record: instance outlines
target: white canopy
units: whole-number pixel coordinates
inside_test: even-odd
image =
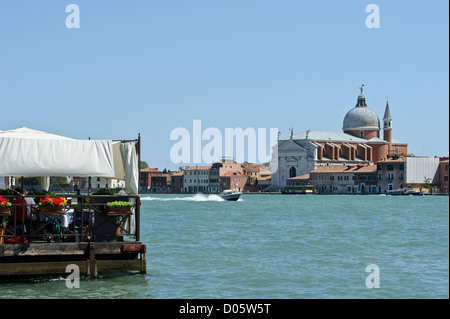
[[[0,131],[0,176],[87,176],[93,176],[115,178],[125,180],[127,193],[134,195],[138,195],[138,161],[134,142],[120,143],[114,143],[114,153],[112,140],[77,140],[27,128],[22,127],[14,130]]]

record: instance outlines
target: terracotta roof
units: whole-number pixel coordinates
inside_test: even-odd
[[[146,167],[148,168],[141,169],[140,172],[159,172],[163,173],[157,169],[159,168],[154,168]]]
[[[377,166],[375,165],[369,165],[367,166],[363,166],[353,172],[357,173],[372,173],[377,172]]]
[[[297,180],[308,179],[310,178],[310,174],[308,174],[310,173],[306,174],[290,178],[287,179],[289,180]]]
[[[233,176],[240,177],[247,177],[247,175],[245,175],[238,171],[230,171],[226,173],[220,175],[219,177],[229,177]]]
[[[176,172],[171,172],[171,175],[174,176],[183,176],[184,175],[184,171],[178,171]]]
[[[193,167],[188,167],[183,170],[210,170],[211,168],[211,166],[191,166]]]
[[[365,173],[376,172],[377,170],[377,166],[375,165],[331,165],[329,166],[320,166],[314,170],[310,172],[310,174],[315,173]]]
[[[245,170],[260,171],[263,165],[259,164],[252,164],[246,163],[248,164],[242,164],[242,166]]]

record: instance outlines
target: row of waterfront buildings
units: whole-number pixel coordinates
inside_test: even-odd
[[[233,189],[244,192],[296,192],[311,191],[315,193],[356,194],[375,194],[384,193],[388,190],[408,189],[437,194],[439,193],[448,194],[449,157],[434,158],[413,156],[398,156],[394,155],[374,163],[342,164],[328,164],[320,165],[308,173],[297,176],[287,177],[285,187],[275,187],[272,183],[272,176],[270,170],[263,165],[247,164],[240,164],[233,161],[225,160],[213,164],[209,166],[197,166],[187,167],[180,171],[164,173],[156,168],[145,168],[140,171],[141,193],[219,193],[225,189]]]
[[[186,167],[180,171],[174,172],[164,173],[156,168],[145,168],[140,171],[140,186],[141,192],[188,193],[196,193],[200,192],[207,193],[219,193],[226,189],[231,189],[244,192],[260,192],[265,190],[270,184],[271,175],[270,170],[261,164],[237,163],[232,160],[225,159],[208,166],[197,166]]]
[[[245,192],[270,192],[311,190],[317,193],[382,193],[386,191],[407,188],[429,192],[448,194],[448,175],[449,157],[428,157],[416,156],[408,152],[408,144],[393,137],[393,118],[387,101],[381,123],[378,115],[367,105],[362,86],[361,93],[357,98],[357,104],[347,112],[343,121],[342,131],[336,132],[309,130],[295,135],[292,128],[290,137],[278,138],[276,150],[273,154],[271,164],[273,172],[263,165],[236,163],[232,160],[225,159],[207,166],[197,166],[187,167],[177,172],[164,173],[155,168],[145,168],[140,171],[140,192],[204,193],[218,193],[225,189],[234,189]],[[98,178],[92,180],[93,187],[120,187],[121,182]]]
[[[271,165],[277,167],[271,175],[264,166],[238,164],[231,161],[215,163],[210,166],[190,167],[171,175],[171,190],[175,192],[219,192],[226,188],[248,191],[292,191],[309,189],[317,193],[383,193],[389,190],[406,189],[448,194],[448,157],[430,157],[416,156],[408,152],[408,144],[393,137],[393,118],[387,101],[381,124],[378,115],[368,106],[361,86],[361,92],[357,99],[356,105],[347,112],[344,118],[341,132],[315,131],[309,130],[295,135],[292,128],[290,137],[278,139]],[[142,189],[149,190],[158,189],[145,180],[145,175],[151,172],[145,172],[141,177]]]

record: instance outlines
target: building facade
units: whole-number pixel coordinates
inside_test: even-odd
[[[223,187],[220,183],[220,176],[224,176],[231,172],[235,172],[241,174],[245,173],[244,172],[241,164],[237,163],[230,159],[225,159],[225,158],[220,161],[212,164],[209,173],[209,179],[208,192],[213,193],[220,193]]]
[[[167,179],[166,174],[164,174],[156,168],[152,168],[148,167],[140,170],[140,190],[143,192],[163,192],[167,190]]]
[[[386,191],[394,190],[403,188],[405,183],[405,164],[404,157],[396,157],[392,158],[384,159],[377,162],[377,184],[379,193],[383,193]]]
[[[221,175],[219,177],[219,192],[222,192],[224,190],[234,190],[242,192],[247,182],[248,177],[244,174],[239,172],[228,172]]]
[[[209,177],[211,166],[200,166],[196,165],[198,166],[185,168],[184,171],[184,180],[183,184],[184,192],[187,193],[208,192],[209,190],[208,185],[209,187]]]
[[[89,180],[89,177],[73,177],[70,184],[78,189],[83,190],[87,190],[89,186],[90,181],[90,190],[95,191],[99,189],[121,189],[125,188],[125,181],[119,179],[100,177],[91,177]]]
[[[414,190],[429,192],[435,193],[439,191],[440,177],[440,160],[436,157],[432,158],[428,157],[405,157],[405,187]]]
[[[440,178],[440,192],[445,194],[449,194],[449,157],[444,157],[440,158],[439,170]]]
[[[171,175],[171,192],[174,193],[182,193],[184,189],[183,186],[184,175],[184,171],[180,171],[178,172],[173,172],[169,175]]]
[[[321,166],[310,172],[310,182],[314,187],[316,193],[347,194],[357,194],[378,193],[376,183],[377,167],[372,164],[360,164],[358,165],[335,165]]]

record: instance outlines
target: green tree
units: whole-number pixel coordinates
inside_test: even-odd
[[[149,167],[147,162],[145,161],[140,161],[140,169],[148,168]]]
[[[429,192],[430,192],[431,184],[431,178],[424,177],[423,184],[423,188],[424,188]]]
[[[428,190],[431,188],[431,180],[432,182],[431,178],[424,177],[424,183],[423,187]]]

